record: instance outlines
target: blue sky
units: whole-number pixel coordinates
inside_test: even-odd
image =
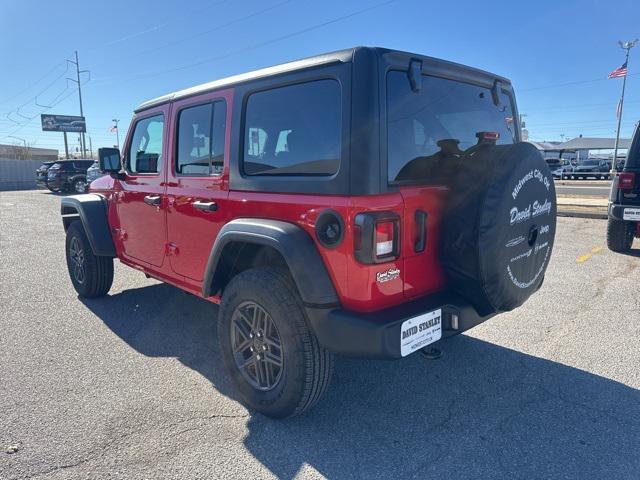
[[[214,79],[302,57],[356,45],[373,45],[412,51],[482,68],[510,78],[514,82],[520,112],[524,114],[532,140],[557,140],[579,136],[615,136],[615,111],[623,79],[606,80],[607,74],[625,61],[617,40],[640,38],[640,4],[637,0],[505,2],[398,0],[319,1],[307,0],[188,1],[184,2],[113,0],[106,2],[80,1],[59,2],[0,0],[0,143],[12,143],[11,134],[35,146],[63,149],[62,134],[41,131],[39,113],[79,114],[78,100],[73,83],[64,80],[73,70],[66,71],[65,61],[78,49],[82,68],[92,72],[83,78],[83,104],[94,149],[115,144],[115,136],[109,133],[112,117],[121,119],[121,137],[127,129],[133,108],[146,99]],[[636,121],[640,119],[640,44],[631,54],[622,136],[629,136]],[[36,95],[39,105],[57,104],[50,110],[35,104]],[[73,147],[78,144],[74,134],[69,136]]]

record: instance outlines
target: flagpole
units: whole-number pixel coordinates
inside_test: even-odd
[[[631,48],[639,41],[637,39],[633,41],[619,42],[621,47],[626,51],[626,58],[625,63],[627,70],[623,78],[622,94],[620,99],[618,120],[614,150],[614,154],[612,162],[612,177],[617,173],[617,154],[619,146],[619,142],[621,123],[624,102],[624,98],[627,78],[629,69],[629,57]]]

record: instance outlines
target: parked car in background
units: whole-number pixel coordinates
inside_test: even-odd
[[[57,162],[50,167],[47,172],[47,176],[46,185],[48,189],[54,192],[65,192],[72,191],[78,193],[84,193],[87,189],[87,169],[95,162],[90,159],[75,159],[73,160],[62,160]]]
[[[640,238],[640,129],[637,124],[628,155],[622,168],[613,179],[610,192],[608,214],[607,237],[607,244],[609,249],[615,252],[629,252],[633,243],[634,237]]]
[[[87,170],[87,184],[89,184],[93,181],[105,175],[100,169],[99,163],[98,161],[94,161],[94,162]]]
[[[36,171],[36,182],[38,186],[47,188],[47,172],[50,167],[56,163],[55,161],[47,161],[42,164]]]
[[[611,164],[607,160],[595,159],[590,158],[578,164],[569,175],[572,178],[584,179],[591,177],[598,179],[610,179]]]
[[[547,163],[552,173],[553,178],[559,179],[563,179],[567,177],[573,170],[573,166],[569,160],[559,159],[547,159]],[[551,162],[548,160],[557,160]]]

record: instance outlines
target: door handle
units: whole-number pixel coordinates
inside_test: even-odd
[[[194,201],[192,204],[194,208],[204,212],[214,212],[218,210],[218,206],[217,206],[216,202],[212,202]]]
[[[161,202],[161,197],[158,195],[148,195],[144,197],[144,201],[147,205],[154,206],[160,206]]]

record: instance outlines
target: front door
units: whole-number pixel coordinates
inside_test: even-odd
[[[118,235],[122,243],[124,256],[136,261],[159,267],[163,264],[166,243],[165,220],[166,200],[164,196],[164,181],[166,169],[164,165],[167,151],[165,137],[165,126],[169,113],[169,104],[149,111],[134,119],[134,125],[127,140],[123,157],[127,176],[119,182],[121,189],[117,194],[117,206],[120,228]]]
[[[230,132],[232,91],[227,90],[177,102],[173,105],[171,137],[176,143],[171,150],[167,181],[167,226],[168,250],[171,266],[174,272],[195,281],[202,281],[206,264],[217,234],[229,215],[227,208],[229,164],[229,138]]]

